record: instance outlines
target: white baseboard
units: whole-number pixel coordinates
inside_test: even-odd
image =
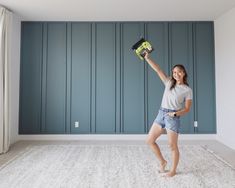
[[[67,134],[59,135],[60,134],[56,135],[18,135],[18,141],[25,140],[144,140],[147,138],[147,134],[118,134],[120,135],[114,134],[93,134],[95,135],[89,134],[70,135],[72,134],[65,135]],[[216,134],[196,134],[198,135],[192,134],[180,134],[179,136],[180,140],[216,140]],[[159,139],[160,140],[167,140],[167,135],[161,135]]]

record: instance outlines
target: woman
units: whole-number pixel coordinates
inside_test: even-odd
[[[165,85],[165,89],[162,100],[161,107],[157,116],[153,123],[153,124],[150,130],[146,141],[157,157],[160,162],[160,168],[159,172],[162,173],[166,172],[165,170],[167,163],[162,154],[158,145],[155,141],[165,130],[167,131],[168,141],[172,154],[172,166],[169,172],[164,175],[167,177],[172,177],[176,174],[176,170],[179,160],[178,137],[179,130],[180,126],[180,116],[181,116],[189,112],[192,102],[192,91],[187,82],[187,74],[185,69],[183,65],[175,65],[172,70],[172,77],[167,77],[165,73],[161,70],[160,66],[150,59],[150,57],[148,53],[145,54],[145,59],[148,63],[158,75],[162,81]]]

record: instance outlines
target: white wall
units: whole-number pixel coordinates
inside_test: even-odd
[[[11,37],[10,42],[10,66],[9,70],[10,70],[9,74],[10,78],[10,86],[9,90],[10,94],[9,102],[10,108],[9,107],[10,113],[9,117],[10,129],[10,142],[11,144],[17,141],[18,135],[18,121],[19,101],[19,81],[20,61],[20,42],[21,24],[21,20],[18,16],[13,14],[12,23],[11,27],[12,27]]]
[[[235,7],[233,9],[227,12],[215,20],[215,57],[216,79],[216,94],[217,126],[217,139],[221,142],[233,149],[235,149],[235,88],[235,75],[234,77],[235,71]]]

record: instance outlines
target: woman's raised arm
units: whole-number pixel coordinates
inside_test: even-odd
[[[145,57],[144,57],[146,61],[151,67],[158,75],[162,81],[164,83],[165,83],[168,77],[167,76],[160,67],[160,66],[151,59],[150,58],[149,53],[146,52]]]

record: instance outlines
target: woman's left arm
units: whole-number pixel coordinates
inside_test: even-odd
[[[189,112],[192,104],[192,99],[189,99],[185,101],[185,107],[182,109],[176,112],[172,112],[168,113],[169,116],[174,117],[175,115],[173,114],[176,114],[176,116],[180,116],[184,115]]]

